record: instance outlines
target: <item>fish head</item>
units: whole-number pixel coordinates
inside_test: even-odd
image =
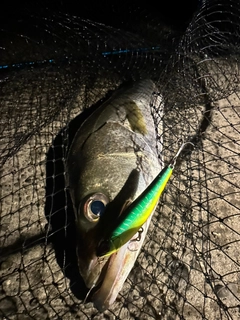
[[[116,252],[109,256],[99,257],[97,253],[98,248],[107,231],[114,225],[114,221],[122,214],[129,204],[137,198],[146,188],[147,184],[141,171],[134,168],[136,162],[132,160],[116,157],[110,159],[104,157],[100,159],[95,159],[88,165],[84,167],[81,176],[85,182],[80,187],[77,194],[75,188],[70,190],[75,209],[77,242],[77,254],[79,271],[86,285],[89,289],[93,288],[91,299],[100,311],[107,309],[115,300],[133,266],[143,242],[148,226],[149,222],[143,227],[144,231],[140,240],[137,240],[138,236],[137,233],[134,240],[124,245]],[[102,168],[96,172],[96,168]]]
[[[96,190],[83,197],[79,203],[77,208],[75,207],[77,243],[77,253],[79,270],[87,287],[91,288],[98,285],[104,279],[106,271],[110,263],[120,253],[109,256],[99,257],[97,253],[99,247],[107,232],[112,229],[116,220],[128,206],[145,188],[146,184],[140,171],[134,169],[125,176],[124,171],[117,173],[113,170],[112,174],[116,179],[106,179],[106,173],[103,168],[98,175],[98,179],[102,174],[101,182],[101,188],[97,189],[98,184],[94,183],[95,178],[93,181],[94,185],[88,190]],[[84,174],[88,182],[92,175],[91,173],[92,169],[88,170],[85,168]],[[105,167],[109,169],[109,165]]]

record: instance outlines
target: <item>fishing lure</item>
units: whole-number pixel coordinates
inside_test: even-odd
[[[161,171],[152,182],[146,189],[123,213],[116,222],[115,226],[107,236],[101,242],[97,250],[97,256],[101,257],[110,255],[118,250],[126,243],[131,239],[147,220],[155,208],[161,195],[165,188],[172,174],[178,157],[181,152],[186,145],[189,144],[194,145],[190,142],[185,142],[187,143],[182,144],[178,151],[170,163],[165,167]]]

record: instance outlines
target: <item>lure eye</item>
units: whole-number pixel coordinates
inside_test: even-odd
[[[95,222],[98,221],[101,216],[104,212],[107,204],[108,204],[109,200],[106,195],[105,195],[101,193],[97,193],[92,195],[86,200],[86,201],[84,205],[84,214],[87,219],[91,222]]]

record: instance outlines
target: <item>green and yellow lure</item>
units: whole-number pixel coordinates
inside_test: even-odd
[[[161,171],[152,182],[138,198],[125,210],[124,214],[120,216],[114,228],[105,239],[102,240],[97,250],[97,256],[108,256],[115,252],[131,239],[147,220],[151,214],[154,210],[164,189],[172,174],[178,156],[185,146],[187,144],[193,144],[188,142],[182,145],[170,163],[165,167]]]

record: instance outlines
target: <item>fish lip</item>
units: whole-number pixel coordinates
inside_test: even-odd
[[[83,265],[79,262],[78,264],[80,273],[85,283],[86,287],[90,289],[95,287],[99,285],[99,283],[103,281],[105,270],[110,259],[110,257],[104,258],[100,258],[96,256],[95,255],[87,264]],[[84,266],[88,265],[87,266],[87,267]],[[97,270],[96,271],[96,272],[93,271]],[[93,274],[96,273],[96,275]],[[99,268],[99,273],[98,271]]]
[[[107,279],[109,271],[110,273],[111,271],[111,267],[114,263],[117,256],[118,255],[124,251],[125,254],[126,248],[125,249],[126,245],[125,246],[120,248],[118,252],[114,253],[109,257],[108,262],[106,265],[106,268],[104,268],[104,273],[102,277],[101,281],[92,293],[91,297],[91,301],[93,302],[95,307],[101,312],[103,312],[109,308],[110,306],[115,300],[121,288],[119,290],[115,290],[114,291],[117,280],[119,280],[119,275],[117,276],[110,287],[110,289],[106,295],[106,291],[103,295],[102,292],[107,290],[102,290],[105,282]],[[123,284],[126,281],[124,280]]]
[[[149,225],[151,218],[143,225],[143,233],[140,239],[141,240],[137,240],[139,235],[138,231],[131,239],[116,252],[112,254],[109,258],[108,262],[105,267],[104,274],[101,283],[93,292],[91,296],[91,300],[99,311],[103,312],[109,308],[115,301],[125,282],[134,265],[140,251],[142,247]]]
[[[109,256],[104,258],[100,258],[96,256],[91,259],[84,271],[80,267],[80,272],[84,280],[85,284],[89,289],[89,292],[86,297],[85,300],[93,302],[95,307],[101,312],[102,312],[109,308],[111,304],[113,304],[127,277],[132,268],[132,265],[129,271],[125,275],[122,279],[122,273],[121,271],[124,267],[125,262],[127,257],[129,259],[132,253],[132,252],[128,250],[129,242],[123,246],[116,252]],[[103,260],[104,265],[101,268],[101,270],[94,278],[93,275],[95,272],[95,268],[100,268],[99,259]]]
[[[140,240],[136,240],[139,238],[139,231],[131,239],[116,252],[109,256],[101,258],[94,255],[88,263],[84,262],[85,268],[85,272],[81,272],[81,267],[79,270],[84,280],[86,285],[89,289],[89,300],[87,294],[86,300],[91,301],[93,302],[98,311],[102,312],[109,308],[114,303],[126,280],[135,263],[135,262],[142,247],[151,219],[153,212],[151,215],[142,227],[143,231],[141,233]],[[99,261],[104,264],[105,265],[100,265]],[[99,268],[99,272],[95,268]]]

